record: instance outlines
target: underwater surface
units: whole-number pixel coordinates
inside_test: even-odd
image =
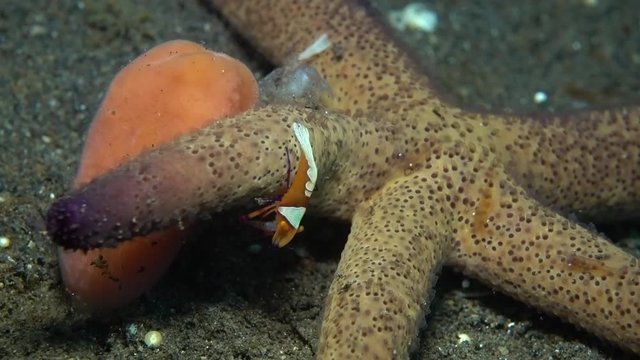
[[[199,225],[168,274],[154,289],[129,306],[111,313],[93,314],[69,298],[60,279],[55,248],[44,231],[43,214],[51,203],[68,191],[78,165],[84,134],[113,75],[133,58],[159,43],[176,38],[188,39],[241,59],[261,78],[273,68],[227,27],[203,1],[29,1],[5,0],[0,10],[0,238],[0,269],[0,358],[155,358],[260,359],[312,359],[323,303],[349,227],[321,219],[305,219],[305,230],[291,246],[279,250],[271,246],[269,238],[237,221],[238,213],[221,214],[212,221]],[[432,31],[408,30],[401,34],[437,84],[446,99],[473,109],[500,111],[559,111],[640,101],[640,3],[636,1],[582,0],[521,2],[507,7],[504,1],[442,0],[424,2],[438,19]],[[443,271],[415,359],[575,359],[618,359],[626,355],[588,334],[448,270]],[[629,222],[598,227],[622,246],[638,254],[637,230]],[[150,330],[160,331],[164,340],[158,348],[148,348],[143,339]],[[407,2],[388,0],[376,4],[388,19],[388,11],[402,9]],[[460,335],[466,334],[471,340],[459,344]]]

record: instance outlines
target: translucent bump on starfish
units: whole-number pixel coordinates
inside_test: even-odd
[[[323,105],[321,100],[323,96],[331,96],[331,92],[327,83],[313,66],[301,64],[297,64],[292,66],[276,69],[261,80],[259,84],[260,90],[260,99],[262,104],[288,104],[319,108]]]
[[[322,107],[321,97],[325,96],[331,97],[331,92],[327,83],[324,79],[314,67],[302,63],[325,51],[332,45],[327,33],[323,33],[317,38],[293,60],[288,62],[284,67],[276,69],[260,81],[260,92],[261,102],[267,104],[280,103],[313,107]]]

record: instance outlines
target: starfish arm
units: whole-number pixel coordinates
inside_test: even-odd
[[[445,221],[441,204],[428,208],[438,182],[432,181],[428,173],[423,171],[393,181],[379,191],[368,201],[358,207],[353,218],[352,228],[327,298],[318,351],[318,359],[406,359],[415,345],[418,329],[424,322],[424,312],[428,311],[429,295],[446,253],[451,247],[451,237],[443,230]]]
[[[455,247],[448,260],[448,265],[452,265],[475,277],[479,278],[522,301],[554,314],[606,339],[635,352],[640,352],[640,265],[638,259],[626,253],[599,235],[566,219],[545,207],[529,196],[526,190],[515,183],[498,166],[478,173],[484,181],[472,181],[464,190],[466,197],[461,200],[466,206],[457,218],[457,222],[453,225],[456,238]]]
[[[321,118],[312,110],[283,106],[261,108],[212,125],[142,155],[53,204],[48,213],[47,228],[54,241],[65,247],[85,249],[112,245],[132,237],[170,226],[180,226],[184,222],[240,203],[253,197],[276,191],[288,173],[286,149],[290,149],[292,158],[297,163],[301,155],[291,128],[293,121],[304,122],[309,127],[314,150],[318,157],[317,165],[323,175],[327,176],[331,173],[332,165],[339,153],[346,154],[355,153],[352,142],[340,140],[353,128],[358,128],[358,121],[345,119],[341,114],[323,113]],[[337,200],[346,208],[344,218],[348,218],[349,208],[343,200]]]
[[[372,7],[361,1],[325,0],[264,0],[258,5],[252,0],[212,0],[213,5],[248,39],[275,64],[282,65],[309,46],[320,35],[327,34],[331,44],[330,48],[312,57],[307,63],[316,68],[327,82],[333,95],[333,100],[328,104],[332,109],[347,112],[371,113],[386,110],[401,103],[409,103],[428,100],[439,103],[434,94],[426,84],[426,78],[420,74],[407,52],[403,51],[392,41],[390,30],[381,25],[382,21]]]
[[[510,118],[506,116],[496,118],[492,115],[468,115],[470,119],[477,119],[472,125],[482,144],[488,144],[500,159],[511,176],[523,186],[541,203],[562,212],[570,212],[593,218],[629,217],[640,213],[640,110],[636,107],[620,107],[613,110],[596,110],[568,113],[560,115],[546,114]]]

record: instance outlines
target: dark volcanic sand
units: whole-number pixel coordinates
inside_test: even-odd
[[[225,28],[216,15],[196,1],[105,1],[101,2],[5,0],[0,10],[0,235],[11,239],[10,247],[0,249],[0,358],[65,358],[312,359],[322,303],[346,237],[347,226],[306,218],[306,231],[284,250],[272,249],[266,239],[252,229],[235,224],[235,214],[223,214],[212,223],[203,224],[168,275],[153,291],[127,308],[98,318],[73,305],[62,288],[54,248],[43,231],[42,214],[53,200],[66,192],[77,166],[84,133],[112,76],[128,61],[155,44],[178,37],[198,41],[248,62],[259,77],[269,70],[269,65]],[[473,108],[501,110],[540,111],[572,109],[638,101],[640,75],[640,1],[590,0],[518,2],[508,10],[504,1],[444,0],[430,3],[439,16],[439,25],[431,35],[409,34],[446,97]],[[629,356],[575,328],[471,281],[470,288],[462,289],[463,276],[445,270],[441,277],[416,359],[618,359]],[[141,340],[149,329],[161,331],[165,342],[156,350],[147,348]],[[632,248],[635,242],[626,240],[634,229],[616,225],[609,236]],[[545,90],[550,98],[545,104],[534,104],[533,93]],[[471,340],[458,346],[458,334],[466,333]],[[400,6],[398,1],[389,1],[383,8]]]

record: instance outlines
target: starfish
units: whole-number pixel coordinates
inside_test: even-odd
[[[308,61],[328,83],[333,94],[322,109],[292,104],[269,104],[214,124],[142,155],[53,204],[48,214],[48,229],[54,241],[68,248],[87,249],[105,246],[230,207],[278,189],[288,169],[287,150],[294,165],[303,157],[292,130],[293,122],[308,128],[318,171],[317,187],[310,199],[308,212],[351,222],[351,230],[326,301],[317,356],[321,359],[408,359],[428,307],[432,288],[441,266],[451,266],[537,308],[553,314],[634,353],[640,353],[640,262],[600,235],[568,218],[569,213],[593,217],[637,214],[640,207],[640,107],[630,107],[533,116],[468,112],[439,99],[428,79],[360,2],[333,0],[271,0],[262,2],[217,0],[212,2],[231,23],[274,63],[283,64],[323,33],[331,40],[331,47]]]

